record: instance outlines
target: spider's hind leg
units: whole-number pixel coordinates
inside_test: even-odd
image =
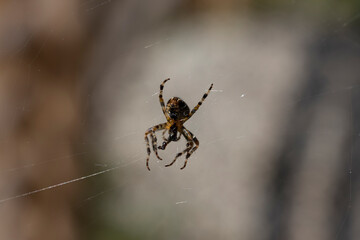
[[[177,159],[178,158],[183,155],[183,154],[187,152],[188,154],[189,152],[192,148],[194,144],[191,137],[190,132],[184,128],[184,130],[182,130],[181,134],[186,138],[187,142],[186,149],[176,155],[175,159],[169,164],[165,165],[165,167],[168,167],[174,164]],[[181,135],[180,135],[178,139],[176,140],[179,140]]]
[[[186,149],[176,155],[175,159],[169,164],[165,165],[165,167],[168,167],[172,165],[176,162],[177,158],[181,156],[185,153],[189,151],[191,151],[189,150],[193,147],[193,143],[192,141],[188,141],[186,147]],[[182,167],[181,169],[183,169]]]
[[[195,152],[199,146],[199,142],[197,138],[195,137],[193,137],[193,142],[195,143],[195,147],[193,148],[187,153],[185,161],[183,167],[181,167],[181,170],[185,168],[187,164],[188,158],[190,158],[191,154]]]

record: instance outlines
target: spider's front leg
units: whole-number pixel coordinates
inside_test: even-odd
[[[181,138],[181,134],[180,132],[179,137],[174,140],[170,140],[170,137],[166,138],[165,137],[165,133],[169,130],[165,129],[162,134],[162,136],[164,140],[164,141],[161,146],[158,147],[158,149],[165,150],[166,146],[172,141],[177,141]]]
[[[167,114],[166,113],[166,109],[163,97],[163,91],[165,83],[171,79],[169,78],[167,78],[167,80],[166,78],[160,86],[159,99],[160,103],[163,113],[169,122],[169,118]]]
[[[166,146],[171,142],[167,140],[166,140],[162,143],[162,145],[158,147],[158,149],[163,150],[165,150]]]
[[[167,138],[165,138],[165,135],[168,130],[169,129],[165,129],[162,133],[162,137],[164,141],[167,141]]]
[[[147,147],[147,156],[146,165],[149,171],[150,171],[149,164],[149,160],[151,151],[150,149],[149,140],[147,136],[148,135],[150,134],[152,140],[152,144],[153,150],[159,160],[163,160],[159,157],[157,150],[157,139],[155,133],[156,131],[164,129],[166,127],[166,123],[163,123],[150,128],[145,132],[145,139]]]
[[[181,121],[184,122],[188,120],[188,119],[192,117],[193,113],[194,115],[195,113],[199,108],[202,104],[209,94],[213,86],[213,84],[211,84],[210,88],[208,90],[203,96],[202,98],[198,103],[191,111],[188,117],[185,118]]]

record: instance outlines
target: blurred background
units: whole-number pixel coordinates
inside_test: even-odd
[[[360,144],[360,2],[355,0],[334,1],[286,0],[156,0],[150,1],[128,0],[40,0],[16,1],[2,0],[0,7],[0,239],[36,240],[41,239],[162,239],[181,240],[185,239],[314,240],[360,240],[359,170]],[[200,140],[200,146],[190,159],[186,168],[179,170],[185,159],[180,157],[172,167],[164,168],[186,145],[184,138],[159,152],[164,160],[159,162],[151,153],[150,172],[146,169],[145,129],[165,121],[158,99],[160,83],[170,76],[164,90],[165,101],[174,96],[181,97],[192,109],[213,82],[214,88],[198,111],[185,125]],[[163,142],[159,131],[158,144]]]

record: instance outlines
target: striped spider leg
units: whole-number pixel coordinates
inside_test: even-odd
[[[166,123],[162,123],[162,124],[157,125],[150,128],[145,132],[145,139],[147,147],[147,155],[146,165],[149,171],[150,171],[149,164],[149,160],[151,151],[150,149],[149,140],[147,136],[149,133],[152,140],[152,144],[153,150],[159,160],[161,160],[163,159],[159,157],[157,150],[157,140],[155,132],[161,130],[165,128],[167,124]]]
[[[174,164],[178,157],[182,156],[185,153],[187,153],[185,162],[184,163],[183,167],[181,167],[181,170],[185,168],[187,164],[188,158],[190,158],[191,154],[199,147],[199,142],[197,138],[188,130],[184,127],[183,128],[181,131],[181,133],[186,139],[187,140],[186,149],[181,152],[178,153],[173,161],[169,164],[165,165],[165,167],[168,167]],[[195,147],[193,147],[194,145],[195,142]]]

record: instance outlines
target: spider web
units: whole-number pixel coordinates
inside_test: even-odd
[[[76,206],[90,212],[84,224],[87,232],[94,232],[94,239],[111,234],[117,237],[142,239],[148,236],[159,239],[236,239],[240,236],[245,239],[330,239],[356,239],[359,234],[354,227],[360,218],[356,213],[359,197],[355,190],[358,185],[358,124],[359,112],[356,106],[360,95],[357,69],[359,46],[358,39],[346,31],[359,22],[357,13],[340,21],[328,35],[320,35],[316,29],[305,30],[309,25],[302,25],[298,33],[293,33],[291,22],[272,20],[266,23],[259,19],[244,20],[233,17],[218,22],[203,16],[169,24],[159,24],[144,33],[128,31],[132,38],[126,39],[112,36],[125,34],[116,28],[119,21],[116,17],[110,17],[99,35],[100,46],[93,56],[102,61],[91,60],[84,78],[87,85],[84,110],[90,120],[84,120],[83,125],[87,132],[83,141],[73,144],[82,146],[72,154],[62,153],[52,157],[9,167],[1,170],[7,186],[16,189],[1,196],[0,205],[4,210],[13,203],[30,203],[43,192],[50,194],[81,181],[89,190],[80,189],[80,199]],[[150,173],[145,168],[146,150],[143,135],[146,128],[166,121],[162,114],[158,100],[159,85],[167,76],[172,78],[164,87],[164,101],[173,96],[179,96],[192,108],[198,102],[210,83],[214,82],[214,89],[186,126],[200,141],[200,147],[189,160],[187,167],[181,172],[184,156],[169,168],[164,168],[186,145],[184,139],[169,145],[165,151],[158,151],[164,160],[159,162],[151,152]],[[22,191],[17,185],[28,173],[35,174],[39,169],[54,167],[69,159],[76,159],[81,173],[54,183],[51,178],[42,180],[43,187]],[[110,1],[82,1],[81,8],[82,14],[95,15],[104,9],[125,7],[133,11],[140,5],[134,3],[123,5]],[[27,63],[29,82],[34,71],[42,71],[35,63],[49,46],[49,39],[45,38]],[[25,99],[15,112],[25,114],[32,109]],[[16,52],[21,53],[31,42],[34,36],[30,35]],[[157,132],[158,146],[162,143],[161,132]],[[27,84],[24,91],[31,91],[31,84]],[[327,155],[328,150],[337,157]],[[306,39],[318,34],[318,38]],[[337,82],[344,77],[344,83]]]

